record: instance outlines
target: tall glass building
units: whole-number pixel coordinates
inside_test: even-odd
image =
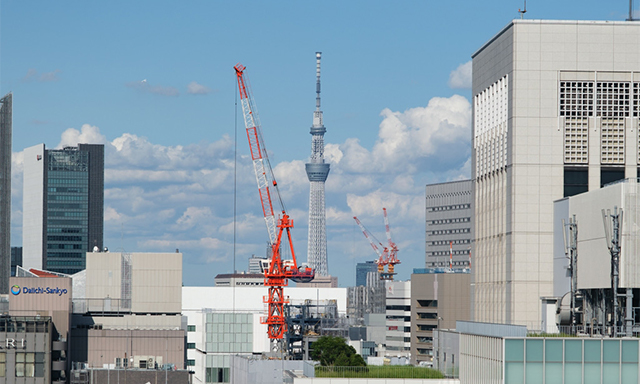
[[[104,168],[104,146],[100,144],[80,144],[76,147],[48,150],[42,143],[24,150],[23,235],[23,260],[25,268],[40,268],[58,272],[71,274],[84,269],[86,265],[85,254],[97,247],[102,250],[103,242]]]

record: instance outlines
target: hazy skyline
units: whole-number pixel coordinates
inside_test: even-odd
[[[105,246],[137,252],[181,250],[184,254],[184,285],[212,285],[215,274],[231,272],[233,263],[234,128],[237,115],[237,202],[236,268],[243,271],[251,254],[264,255],[267,238],[240,111],[236,109],[236,85],[233,67],[238,61],[246,66],[271,159],[287,208],[295,223],[294,244],[300,261],[306,261],[309,183],[303,167],[310,154],[310,128],[315,107],[315,51],[322,51],[322,109],[324,113],[326,157],[332,168],[326,184],[328,272],[339,277],[341,287],[355,283],[355,263],[376,258],[352,218],[355,214],[381,240],[385,240],[382,207],[387,208],[402,264],[396,267],[401,279],[408,279],[413,268],[424,267],[424,185],[469,177],[471,121],[469,57],[519,13],[520,1],[460,2],[407,1],[400,5],[379,1],[305,3],[291,1],[259,2],[140,2],[78,3],[4,1],[0,3],[0,93],[14,92],[13,117],[12,246],[22,244],[22,149],[43,142],[50,148],[80,143],[105,143]],[[526,18],[625,20],[629,2],[567,1],[529,2]]]

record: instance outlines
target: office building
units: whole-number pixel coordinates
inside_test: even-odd
[[[472,197],[473,187],[473,180],[459,181],[426,185],[426,267],[447,267],[451,266],[457,268],[470,266],[471,241],[473,238],[473,201]]]
[[[22,266],[23,262],[22,261],[22,247],[11,247],[11,277],[16,276],[16,270],[18,266]]]
[[[411,277],[411,317],[412,321],[411,334],[411,363],[432,366],[437,354],[434,350],[434,338],[438,330],[455,328],[457,320],[470,320],[470,274],[468,269],[440,269],[428,268],[426,269],[415,269]]]
[[[375,261],[367,261],[363,263],[356,263],[356,286],[367,286],[367,276],[369,272],[377,273],[377,265]]]
[[[386,339],[385,337],[386,356],[403,357],[407,359],[410,355],[411,317],[411,281],[385,281],[386,293]]]
[[[0,294],[9,294],[9,286],[11,255],[10,243],[11,199],[11,175],[12,153],[12,94],[10,93],[0,99]]]
[[[541,315],[540,297],[551,296],[553,273],[553,200],[597,188],[616,179],[637,177],[640,153],[638,135],[640,107],[640,22],[513,20],[473,54],[473,87],[472,178],[475,182],[474,194],[475,230],[473,256],[472,314],[475,321],[528,325],[533,329],[539,328]]]
[[[23,222],[23,260],[25,268],[44,269],[68,274],[72,274],[84,269],[86,265],[85,253],[93,251],[96,246],[100,251],[103,246],[104,164],[104,146],[100,144],[80,144],[76,147],[66,147],[62,149],[46,149],[44,143],[24,149]]]

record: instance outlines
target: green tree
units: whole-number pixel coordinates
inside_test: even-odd
[[[314,360],[319,361],[322,366],[367,366],[363,358],[357,353],[353,347],[348,345],[344,339],[340,337],[324,336],[312,344],[312,349],[311,356]]]

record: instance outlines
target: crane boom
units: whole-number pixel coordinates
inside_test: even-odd
[[[378,243],[384,250],[381,252],[377,245],[374,243],[375,236],[368,231],[356,216],[353,216],[354,219],[360,228],[374,250],[379,257],[376,263],[378,267],[378,272],[383,274],[384,267],[388,262],[388,248],[383,246],[377,239]]]
[[[270,245],[276,243],[276,223],[269,184],[272,184],[277,190],[277,185],[274,178],[260,128],[259,119],[248,84],[245,80],[244,75],[245,67],[238,63],[234,68],[236,72],[244,119],[255,174],[264,218],[269,236]]]

